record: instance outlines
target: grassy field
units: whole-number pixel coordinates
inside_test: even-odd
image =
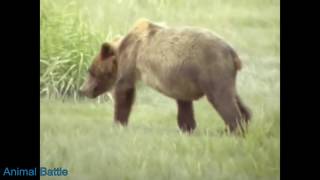
[[[40,60],[41,66],[40,78],[41,112],[41,166],[50,167],[63,167],[69,169],[70,175],[66,177],[41,178],[45,179],[57,179],[148,180],[176,179],[193,180],[246,180],[269,180],[280,179],[280,62],[279,1],[275,0],[157,0],[117,0],[111,1],[95,0],[55,1],[41,0],[40,14],[41,34]],[[253,118],[246,138],[233,137],[223,133],[224,123],[206,100],[202,99],[194,103],[195,113],[198,126],[193,135],[182,134],[178,129],[176,119],[176,105],[174,101],[141,84],[138,88],[136,101],[127,129],[113,125],[113,104],[106,96],[96,100],[80,99],[76,92],[85,77],[85,73],[93,55],[97,52],[101,43],[127,31],[134,21],[142,16],[155,21],[165,22],[169,25],[188,25],[205,27],[218,33],[234,46],[243,60],[244,66],[237,79],[237,88],[243,99],[253,109]]]

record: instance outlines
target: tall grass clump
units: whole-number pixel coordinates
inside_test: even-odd
[[[40,94],[43,95],[56,96],[75,95],[76,91],[84,78],[84,72],[88,66],[89,60],[95,52],[103,36],[101,33],[90,30],[90,22],[86,19],[84,14],[80,13],[79,5],[74,1],[66,2],[64,6],[57,6],[55,1],[41,1],[41,7],[40,11],[41,17],[40,21],[41,25],[40,31],[41,35],[40,58]]]

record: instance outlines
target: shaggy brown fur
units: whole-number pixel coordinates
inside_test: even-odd
[[[102,46],[100,54],[93,62],[90,68],[91,75],[88,79],[81,91],[89,97],[95,97],[115,86],[115,120],[123,125],[127,124],[132,104],[134,100],[135,84],[138,80],[142,80],[147,85],[172,98],[176,99],[178,107],[178,126],[184,131],[190,132],[195,129],[196,125],[193,113],[192,101],[200,98],[205,95],[209,101],[221,116],[231,131],[234,132],[238,129],[244,130],[243,124],[248,122],[251,117],[250,109],[242,102],[236,90],[236,74],[241,68],[241,61],[234,49],[221,38],[206,29],[191,27],[168,27],[157,24],[145,19],[141,19],[135,23],[127,35],[111,43],[106,43]]]

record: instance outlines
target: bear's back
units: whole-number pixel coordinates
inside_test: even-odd
[[[217,35],[210,31],[206,29],[197,28],[191,27],[170,27],[168,28],[161,28],[157,31],[143,40],[139,49],[138,57],[137,59],[138,63],[147,64],[151,64],[153,63],[160,68],[171,68],[186,63],[202,66],[208,64],[208,62],[217,61],[221,61],[227,55],[226,52],[231,49],[229,45],[221,38]]]

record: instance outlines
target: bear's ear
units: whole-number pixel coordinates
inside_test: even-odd
[[[112,56],[116,55],[115,54],[113,47],[108,43],[104,43],[101,45],[100,56],[101,60],[105,60]]]

